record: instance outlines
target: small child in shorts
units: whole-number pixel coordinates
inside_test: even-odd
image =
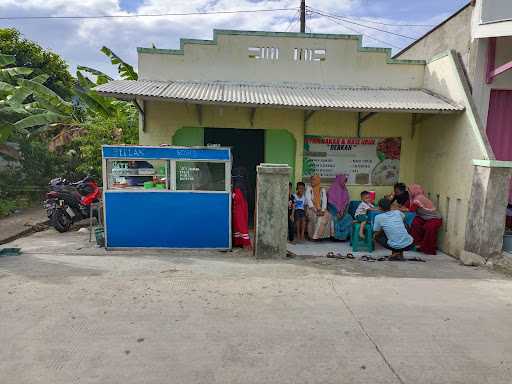
[[[297,234],[297,241],[305,241],[305,229],[306,225],[305,210],[305,184],[302,182],[297,182],[296,193],[292,196],[294,197],[295,211],[294,215]]]
[[[378,210],[371,202],[371,197],[370,192],[364,191],[360,193],[361,198],[361,202],[357,208],[354,215],[356,220],[360,223],[360,227],[359,236],[361,239],[365,239],[365,227],[367,223],[368,219],[368,211],[373,210]]]

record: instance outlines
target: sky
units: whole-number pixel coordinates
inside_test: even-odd
[[[68,63],[73,74],[77,65],[89,66],[103,71],[118,78],[115,68],[99,50],[104,44],[125,60],[135,66],[137,61],[136,47],[179,48],[179,38],[211,39],[213,29],[263,30],[268,31],[298,31],[297,10],[301,0],[76,0],[0,0],[0,17],[25,16],[86,16],[202,12],[261,9],[294,8],[290,11],[210,15],[90,19],[0,20],[0,28],[13,27],[19,30],[23,36],[61,55]],[[309,14],[307,18],[307,32],[324,33],[362,34],[364,46],[390,47],[395,52],[411,43],[413,38],[418,37],[466,4],[468,0],[306,0],[308,6],[323,13],[345,17],[345,21],[335,20],[316,14]],[[395,26],[398,24],[419,24],[424,26]]]

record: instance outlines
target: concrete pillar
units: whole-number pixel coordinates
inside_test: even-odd
[[[475,161],[471,191],[468,210],[468,217],[466,225],[464,250],[481,256],[486,259],[501,257],[505,224],[506,209],[508,200],[511,170],[509,162],[501,162],[500,161]]]
[[[255,256],[258,258],[274,258],[285,257],[287,249],[288,201],[288,184],[290,179],[291,169],[288,165],[272,164],[261,164],[257,168],[256,224]]]

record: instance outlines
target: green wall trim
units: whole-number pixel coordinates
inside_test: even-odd
[[[294,183],[295,175],[296,141],[294,137],[289,131],[282,129],[265,129],[265,152],[264,157],[265,163],[280,164],[288,164],[292,169],[290,182]]]
[[[180,146],[204,146],[204,128],[200,127],[182,127],[176,131],[172,139],[172,144]]]
[[[473,161],[473,165],[478,166],[493,168],[512,168],[512,161],[508,161],[490,160],[480,160],[474,159]]]
[[[372,47],[363,47],[362,42],[362,35],[338,34],[305,33],[287,32],[250,31],[240,30],[229,30],[213,29],[213,40],[190,39],[186,38],[180,39],[180,49],[171,49],[149,48],[137,47],[137,53],[158,54],[184,55],[184,48],[185,44],[214,45],[218,45],[218,37],[222,35],[229,36],[247,36],[270,37],[310,38],[315,39],[353,40],[357,40],[358,44],[357,51],[365,53],[384,53],[387,55],[386,64],[426,65],[426,60],[414,60],[392,59],[392,48]]]
[[[427,62],[427,64],[429,64],[436,61],[449,56],[450,52],[449,51],[446,51],[439,53],[430,58]]]

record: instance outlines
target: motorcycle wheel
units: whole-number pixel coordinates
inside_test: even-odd
[[[50,223],[58,232],[63,233],[69,231],[70,227],[71,227],[72,221],[65,212],[64,210],[60,209],[56,209],[53,213],[50,219]]]

